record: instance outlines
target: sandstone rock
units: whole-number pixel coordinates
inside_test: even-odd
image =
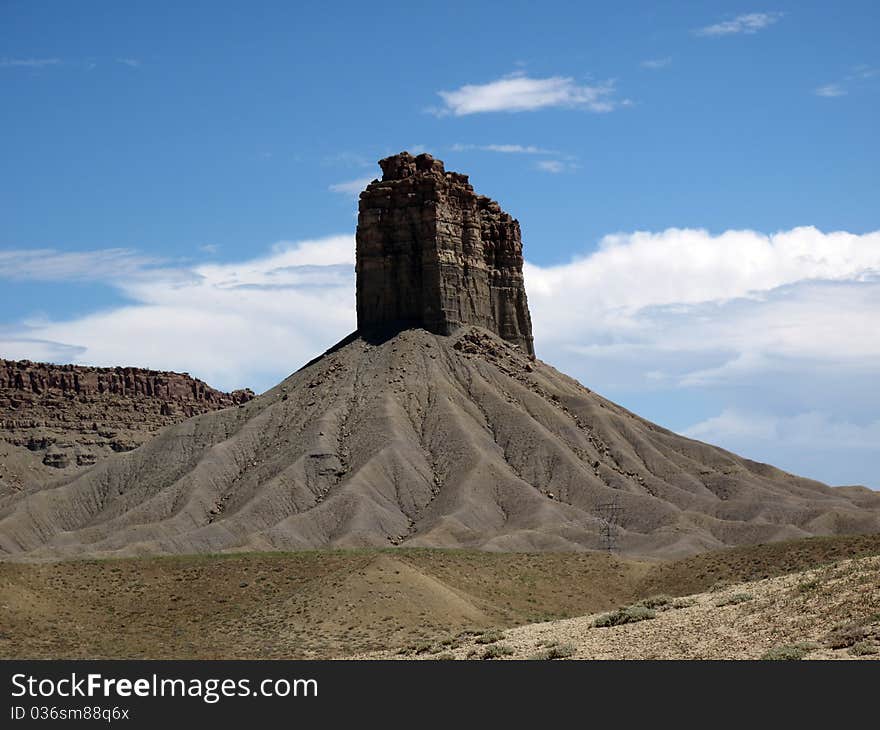
[[[133,450],[152,437],[163,427],[196,415],[248,402],[255,394],[247,389],[224,393],[186,374],[127,367],[105,368],[41,363],[0,359],[0,441],[28,452],[23,458],[36,469],[50,467],[45,473],[49,479],[59,470],[89,467],[111,454]],[[0,498],[10,485],[0,480]]]
[[[416,157],[405,152],[379,161],[384,177],[371,183],[360,196],[356,254],[358,328],[362,331],[391,326],[420,326],[436,334],[449,335],[463,325],[481,326],[520,346],[530,357],[534,355],[532,327],[523,280],[522,244],[519,223],[490,198],[476,194],[466,175],[446,171],[442,162],[425,153]]]

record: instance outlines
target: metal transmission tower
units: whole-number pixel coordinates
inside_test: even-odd
[[[600,534],[603,548],[610,554],[615,552],[618,548],[617,540],[618,534],[618,527],[622,519],[623,513],[623,508],[619,501],[619,499],[616,495],[610,502],[600,503],[597,507],[597,511],[602,524],[600,530]]]

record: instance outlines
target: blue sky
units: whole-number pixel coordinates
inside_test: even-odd
[[[358,188],[378,173],[377,158],[405,149],[431,151],[521,221],[539,356],[635,411],[669,427],[831,483],[880,484],[880,395],[876,383],[880,350],[880,260],[878,108],[880,97],[879,6],[871,2],[773,4],[684,2],[380,4],[206,3],[152,4],[12,2],[0,3],[0,293],[0,355],[101,364],[133,364],[189,371],[221,387],[268,387],[353,329],[352,242]]]

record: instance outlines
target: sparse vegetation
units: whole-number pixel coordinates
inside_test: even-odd
[[[601,628],[621,625],[656,618],[656,613],[654,610],[641,605],[634,605],[632,606],[624,607],[613,612],[605,614],[596,619],[594,623],[594,627]]]
[[[124,657],[178,658],[329,658],[382,650],[401,658],[430,659],[452,651],[461,659],[479,636],[488,635],[477,651],[510,635],[511,627],[525,624],[546,613],[555,619],[593,615],[605,608],[608,595],[620,596],[620,606],[654,602],[657,596],[688,596],[671,600],[675,609],[699,601],[693,613],[702,617],[715,601],[741,590],[754,593],[754,604],[743,604],[758,623],[763,615],[800,612],[815,623],[791,626],[763,640],[762,647],[793,644],[806,636],[821,636],[826,649],[836,646],[847,660],[859,657],[847,650],[861,642],[880,648],[880,620],[876,560],[868,558],[857,566],[848,561],[880,545],[880,535],[808,539],[796,543],[755,546],[645,566],[624,558],[612,564],[603,556],[586,553],[532,554],[398,548],[391,550],[345,550],[179,556],[30,563],[0,562],[0,604],[8,605],[0,632],[0,656],[5,658]],[[791,579],[771,602],[761,587],[738,586],[754,572],[776,574],[806,562],[811,572]],[[544,626],[537,629],[522,657],[574,640]],[[450,604],[442,591],[420,602],[395,598],[410,595],[422,575],[454,590]],[[695,656],[698,642],[684,639],[680,646],[658,649],[658,656]],[[729,575],[736,586],[716,595],[702,595],[714,581]],[[818,577],[822,586],[805,601],[796,587]],[[685,623],[690,618],[641,606],[642,610],[656,611],[657,620]],[[711,620],[726,621],[743,609],[717,609]],[[524,586],[541,600],[540,611],[527,603]],[[461,597],[470,602],[466,614],[459,611]],[[650,622],[635,630],[647,633],[654,630]],[[874,586],[861,583],[861,576],[874,578]],[[31,600],[44,608],[38,613],[30,609]],[[578,639],[578,657],[587,657]],[[720,647],[711,656],[729,656]],[[604,640],[602,629],[590,641]]]
[[[802,593],[808,593],[814,591],[821,585],[821,581],[817,578],[813,578],[813,579],[799,583],[797,587],[797,590]]]
[[[783,660],[800,660],[820,646],[814,642],[799,642],[794,644],[775,647],[767,651],[761,658],[763,660],[770,660],[774,661]]]
[[[718,607],[722,607],[744,603],[753,600],[753,594],[742,592],[740,593],[736,593],[716,601],[715,606]]]
[[[642,600],[637,604],[646,608],[660,611],[667,610],[673,606],[673,600],[670,596],[663,594],[662,594],[649,597]]]
[[[878,654],[880,651],[875,645],[868,641],[859,641],[850,648],[850,653],[856,656],[865,656]]]
[[[495,659],[514,654],[513,649],[503,644],[492,644],[486,648],[481,657],[481,659],[486,660]]]
[[[505,635],[501,632],[496,630],[494,631],[488,631],[481,634],[476,637],[474,641],[478,644],[489,644],[497,642],[503,639]]]
[[[841,649],[851,647],[867,638],[870,632],[864,621],[854,621],[846,624],[836,629],[829,634],[828,639],[828,645],[833,649]]]
[[[696,600],[692,598],[681,598],[673,601],[672,608],[675,609],[682,609],[691,607],[696,605]]]
[[[552,660],[568,658],[572,656],[576,653],[576,649],[574,645],[566,643],[567,644],[557,644],[536,655],[534,658],[544,660]]]

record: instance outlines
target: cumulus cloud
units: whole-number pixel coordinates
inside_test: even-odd
[[[614,85],[611,81],[595,84],[580,84],[570,77],[556,76],[544,78],[532,78],[522,74],[514,74],[483,84],[468,84],[454,90],[437,92],[445,104],[437,113],[441,115],[450,114],[457,116],[491,112],[515,112],[532,111],[548,108],[579,108],[594,112],[610,112],[619,104],[613,99]]]
[[[644,414],[673,429],[693,427],[691,412],[706,420],[708,408],[786,414],[815,411],[826,419],[815,427],[823,440],[828,463],[807,456],[808,449],[790,439],[781,445],[776,434],[764,444],[737,435],[732,425],[728,432],[699,430],[688,433],[752,457],[833,482],[859,482],[879,486],[880,447],[872,453],[874,468],[864,451],[845,473],[828,467],[841,461],[835,442],[845,437],[843,428],[822,430],[822,423],[848,422],[861,427],[880,411],[880,391],[876,387],[880,352],[880,231],[860,235],[803,227],[768,235],[752,231],[729,231],[715,235],[703,230],[673,229],[657,233],[639,232],[604,237],[596,251],[557,267],[526,264],[525,275],[539,355],[585,383],[637,411],[657,408]]]
[[[609,235],[603,238],[595,252],[566,264],[551,266],[526,265],[530,297],[537,306],[559,308],[550,319],[562,320],[553,330],[563,332],[582,329],[578,322],[594,322],[596,311],[604,316],[630,317],[647,308],[665,305],[691,305],[706,302],[721,302],[741,297],[753,297],[785,285],[808,280],[868,280],[880,273],[880,231],[859,235],[843,232],[824,233],[813,227],[801,227],[768,235],[748,230],[731,230],[714,236],[703,229],[669,229],[660,233],[642,232]],[[576,296],[582,304],[573,311],[568,296]]]
[[[694,31],[697,35],[714,37],[738,34],[753,34],[779,21],[785,15],[780,12],[761,12],[740,15],[732,19],[707,26]]]

